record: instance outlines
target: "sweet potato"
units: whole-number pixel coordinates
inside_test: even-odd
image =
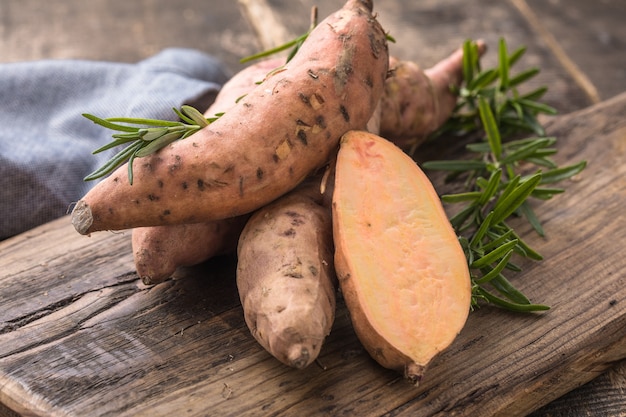
[[[153,155],[135,160],[133,185],[129,184],[126,165],[122,166],[90,190],[75,206],[72,213],[72,222],[78,233],[87,234],[100,230],[114,230],[145,226],[203,222],[231,217],[251,212],[270,202],[294,188],[316,169],[324,164],[337,146],[339,137],[348,130],[364,128],[381,97],[388,68],[388,52],[385,32],[372,14],[372,0],[349,0],[343,8],[329,16],[313,30],[296,55],[281,71],[276,71],[215,122],[187,139],[175,142]]]
[[[309,181],[271,204],[260,209],[251,217],[241,234],[238,246],[237,284],[247,324],[253,336],[266,350],[283,363],[296,368],[304,368],[316,359],[334,321],[336,281],[333,268],[333,240],[330,207],[324,206],[318,183]]]
[[[239,235],[249,216],[243,215],[230,218],[210,221],[202,223],[139,227],[132,229],[132,244],[135,267],[144,284],[149,285],[157,284],[168,278],[180,267],[196,265],[218,255],[236,251]],[[282,64],[285,60],[269,60],[258,62],[240,71],[224,84],[211,106],[205,112],[206,118],[225,112],[234,107],[239,99],[253,89],[257,82],[262,81],[268,73]]]
[[[417,384],[429,362],[452,342],[464,325],[470,309],[471,291],[469,272],[464,253],[442,207],[440,200],[429,180],[410,157],[394,144],[378,136],[366,132],[352,131],[342,136],[337,158],[332,208],[335,251],[335,266],[340,287],[349,310],[355,331],[366,349],[382,366],[402,372],[410,382]]]
[[[215,256],[235,252],[239,235],[245,224],[247,216],[243,215],[232,218],[203,223],[161,226],[143,227],[132,229],[132,242],[134,262],[137,273],[145,285],[152,285],[157,284],[172,276],[179,267],[196,265]]]
[[[385,90],[381,100],[382,111],[380,125],[380,135],[404,149],[418,146],[432,133],[442,126],[447,119],[451,116],[457,101],[457,97],[451,87],[459,87],[463,77],[463,48],[459,49],[429,69],[423,70],[414,62],[400,60],[391,56],[389,66],[390,74],[385,83]],[[482,41],[478,41],[477,45],[480,56],[486,51],[486,44]]]

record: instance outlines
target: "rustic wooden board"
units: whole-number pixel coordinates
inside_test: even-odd
[[[181,272],[178,278],[154,287],[145,287],[133,271],[129,233],[96,233],[90,237],[78,236],[65,217],[0,243],[0,367],[0,402],[23,415],[70,416],[268,415],[290,415],[523,416],[598,375],[626,355],[626,258],[621,254],[626,228],[623,204],[626,194],[626,92],[612,101],[550,121],[549,132],[559,137],[559,163],[589,160],[589,167],[568,185],[568,193],[535,207],[549,237],[540,239],[527,229],[522,235],[547,258],[543,262],[523,265],[526,270],[513,281],[535,301],[551,304],[553,310],[540,314],[514,314],[487,307],[474,311],[456,343],[432,364],[421,387],[416,388],[371,361],[353,334],[346,307],[339,305],[336,323],[317,364],[299,372],[281,365],[258,346],[245,326],[234,282],[235,259],[224,257]]]

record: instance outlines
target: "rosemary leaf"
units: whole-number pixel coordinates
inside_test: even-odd
[[[500,90],[505,91],[509,88],[509,58],[507,54],[507,49],[505,40],[502,37],[499,42],[499,74]]]
[[[149,155],[168,145],[177,140],[180,139],[184,132],[176,131],[171,131],[173,132],[166,133],[137,150],[134,155],[136,157],[144,157]]]
[[[153,119],[145,118],[134,118],[116,117],[111,118],[107,118],[106,121],[113,122],[117,122],[133,124],[137,125],[154,126],[160,127],[169,126],[178,126],[182,124],[180,122],[164,120]]]
[[[502,150],[501,145],[501,139],[499,129],[491,109],[488,102],[485,98],[481,97],[479,99],[479,109],[480,117],[484,127],[488,142],[492,152],[496,158],[499,158]]]
[[[503,199],[499,200],[494,208],[494,215],[493,222],[498,223],[503,221],[516,211],[519,206],[528,198],[534,189],[539,183],[542,177],[540,173],[537,173],[525,181],[520,183],[512,192]]]
[[[480,285],[488,283],[495,278],[500,275],[505,268],[509,262],[514,252],[515,251],[511,250],[506,253],[504,257],[502,257],[496,266],[492,270],[485,269],[487,272],[481,277],[476,279],[475,283]]]
[[[103,119],[93,115],[86,113],[81,114],[86,118],[103,127],[113,130],[128,132],[138,132],[139,128],[124,125],[120,125],[112,122],[106,119]]]
[[[93,151],[92,154],[96,154],[116,147],[124,144],[130,142],[135,141],[141,137],[137,133],[133,133],[128,135],[129,136],[119,137],[122,135],[113,135],[113,137],[117,139]]]
[[[518,74],[514,77],[509,80],[509,85],[510,87],[514,87],[519,85],[529,80],[539,74],[540,70],[537,68],[532,68]]]
[[[550,310],[550,307],[545,305],[539,304],[517,303],[506,300],[496,296],[482,287],[478,286],[474,289],[478,295],[493,304],[508,310],[518,312],[523,312],[525,313],[530,312]]]
[[[482,169],[486,168],[487,164],[483,161],[471,160],[452,160],[448,161],[428,161],[423,163],[422,167],[426,169],[435,170],[462,171],[468,171],[473,170]]]
[[[508,164],[524,160],[529,157],[535,154],[537,150],[546,146],[551,142],[547,137],[543,139],[538,139],[521,147],[510,153],[500,160],[500,163],[504,164]]]
[[[516,239],[508,242],[498,247],[492,251],[485,255],[473,261],[473,262],[470,266],[473,268],[481,268],[493,263],[497,261],[503,257],[517,245],[518,241]]]
[[[520,206],[520,211],[522,215],[524,215],[530,224],[540,237],[544,237],[545,233],[543,228],[539,220],[534,211],[527,201],[524,201]]]
[[[482,192],[475,191],[473,192],[460,193],[454,194],[450,194],[441,196],[442,201],[446,203],[455,203],[467,201],[473,201],[482,196]]]
[[[101,167],[85,177],[83,181],[88,181],[103,177],[107,175],[126,162],[141,145],[141,142],[135,142],[134,144],[130,145],[119,152]]]
[[[511,301],[517,304],[530,304],[530,300],[521,292],[510,283],[502,274],[498,274],[497,276],[490,281],[490,284],[501,294],[507,298]]]
[[[475,247],[479,246],[483,238],[491,226],[493,217],[493,212],[490,212],[487,217],[483,219],[480,225],[472,237],[469,243],[470,247]],[[477,266],[473,264],[471,266],[476,268]]]
[[[543,173],[542,178],[541,184],[545,184],[558,182],[563,180],[568,179],[577,174],[581,172],[586,166],[586,161],[581,161],[581,162],[563,167],[554,169]]]

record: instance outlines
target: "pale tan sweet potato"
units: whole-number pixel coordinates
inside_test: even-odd
[[[72,222],[78,233],[87,234],[100,230],[114,230],[145,226],[203,222],[232,217],[251,212],[288,192],[328,160],[342,134],[351,129],[362,129],[370,118],[382,94],[389,61],[385,32],[372,14],[372,0],[349,0],[342,9],[328,17],[313,30],[296,55],[281,71],[276,71],[218,120],[187,139],[175,142],[151,156],[135,160],[133,185],[129,184],[126,165],[121,167],[90,190],[76,205],[72,213]]]
[[[251,217],[241,234],[238,246],[237,284],[247,324],[253,336],[266,350],[283,363],[299,369],[306,367],[317,358],[323,343],[333,324],[335,312],[335,277],[333,267],[333,240],[330,208],[324,205],[318,182],[306,183],[271,204],[260,209]]]
[[[451,116],[457,102],[457,97],[452,88],[460,86],[463,76],[463,49],[459,48],[449,56],[428,69],[424,70],[415,62],[403,61],[391,56],[389,65],[390,75],[385,82],[385,90],[381,100],[382,111],[380,125],[380,135],[405,149],[418,146],[432,133],[441,127]],[[477,41],[478,52],[481,56],[486,51],[486,44],[482,41]]]
[[[451,344],[464,325],[470,309],[471,291],[469,271],[464,253],[442,207],[440,200],[429,180],[410,157],[394,144],[378,136],[366,132],[352,131],[342,137],[336,165],[332,208],[335,251],[335,266],[340,287],[350,313],[355,332],[371,356],[383,366],[403,373],[408,380],[415,384],[419,382],[426,367],[435,356]]]

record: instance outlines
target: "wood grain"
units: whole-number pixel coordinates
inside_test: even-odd
[[[5,308],[0,313],[0,402],[23,415],[69,416],[74,415],[114,416],[225,415],[290,415],[523,416],[602,373],[626,355],[626,313],[625,258],[621,253],[626,227],[622,207],[626,192],[626,147],[626,93],[600,105],[549,121],[548,130],[559,138],[559,163],[587,160],[590,166],[567,186],[568,192],[535,207],[549,235],[543,240],[527,229],[522,235],[547,258],[543,262],[524,265],[525,271],[513,281],[535,301],[550,304],[553,310],[540,314],[513,314],[488,307],[473,312],[465,328],[452,347],[433,362],[422,385],[416,389],[370,360],[353,334],[346,308],[340,303],[335,325],[317,364],[300,372],[281,365],[258,346],[245,326],[234,282],[235,260],[226,256],[187,270],[177,278],[154,287],[145,287],[134,273],[129,233],[97,233],[88,238],[76,234],[65,217],[0,243],[0,298]]]

